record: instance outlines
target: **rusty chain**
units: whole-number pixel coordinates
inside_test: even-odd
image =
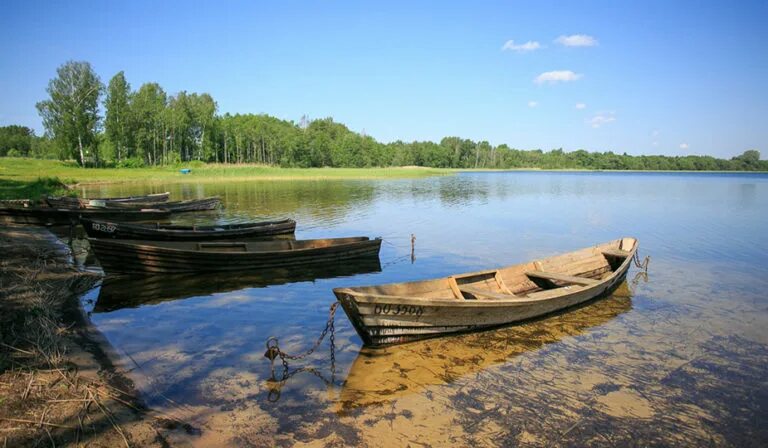
[[[281,350],[277,337],[271,336],[266,343],[266,351],[263,356],[271,362],[272,375],[271,380],[276,383],[275,387],[270,388],[269,401],[277,401],[280,397],[280,389],[287,380],[294,375],[301,372],[309,372],[326,382],[326,380],[317,370],[310,367],[302,367],[291,372],[288,366],[288,360],[297,360],[305,358],[315,352],[330,331],[331,357],[331,372],[334,376],[336,372],[336,330],[334,321],[339,303],[334,302],[328,311],[328,321],[325,323],[325,327],[311,348],[302,354],[296,355],[290,355]],[[283,365],[283,373],[278,381],[275,375],[275,361],[278,357]]]

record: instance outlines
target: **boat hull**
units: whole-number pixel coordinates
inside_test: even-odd
[[[155,204],[148,202],[137,202],[91,201],[87,207],[89,209],[113,209],[117,210],[149,208],[161,208],[175,213],[184,212],[213,210],[219,207],[221,203],[221,199],[217,196],[208,198],[166,202]]]
[[[429,299],[404,293],[396,295],[385,294],[394,287],[389,285],[365,287],[358,291],[354,288],[338,288],[333,291],[366,346],[379,347],[409,342],[446,335],[487,329],[530,320],[561,311],[610,294],[625,278],[637,246],[619,263],[614,263],[609,273],[604,268],[590,271],[589,284],[560,286],[547,290],[538,290],[530,294],[505,295],[509,300],[465,300],[454,298],[437,298]],[[438,284],[442,279],[402,284],[406,288],[418,288],[417,284]],[[519,266],[523,272],[534,267],[533,263]],[[474,273],[465,276],[476,277],[482,274]],[[513,270],[518,267],[509,267],[504,269]],[[579,263],[577,259],[570,263]]]
[[[2,207],[0,211],[0,222],[20,224],[43,225],[75,225],[82,217],[120,221],[142,221],[167,219],[171,215],[171,211],[158,209],[132,210],[83,209],[62,209],[43,207],[28,207],[24,208],[10,207]]]
[[[279,240],[268,242],[208,243],[198,243],[198,247],[219,245],[223,248],[226,243],[231,250],[196,250],[192,247],[181,249],[168,246],[172,244],[182,244],[191,245],[195,243],[168,243],[162,242],[89,238],[92,249],[105,272],[117,274],[139,274],[232,271],[266,269],[341,262],[370,257],[378,257],[381,239],[355,238],[344,238],[332,240],[309,240],[313,241],[328,241],[328,246],[290,250],[289,245],[300,245],[308,242]]]
[[[91,201],[101,201],[127,204],[140,202],[156,204],[168,201],[170,194],[168,191],[163,193],[153,194],[137,196],[106,198],[89,198],[89,199],[69,197],[49,197],[45,200],[51,207],[58,208],[87,208]]]
[[[199,241],[254,238],[290,234],[294,233],[296,225],[295,221],[288,219],[277,221],[225,226],[196,227],[186,226],[165,226],[158,224],[154,226],[103,221],[95,221],[87,219],[81,219],[81,223],[89,237],[98,238],[126,239],[164,241]]]

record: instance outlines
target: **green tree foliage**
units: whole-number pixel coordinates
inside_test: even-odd
[[[57,68],[57,77],[50,81],[47,89],[50,99],[39,102],[36,106],[43,120],[43,124],[49,136],[53,138],[60,150],[61,156],[65,158],[75,158],[82,167],[86,165],[86,153],[91,152],[94,156],[94,161],[98,163],[98,155],[96,151],[96,134],[98,130],[100,117],[98,113],[98,105],[103,86],[100,80],[88,62],[76,61],[70,61]]]
[[[131,93],[129,84],[126,80],[123,72],[121,71],[112,78],[109,83],[106,96],[104,103],[105,112],[105,120],[104,124],[106,137],[114,151],[114,156],[119,164],[124,155],[127,148],[131,146],[130,141],[133,134],[133,130],[131,125],[130,106],[129,102]]]
[[[167,107],[167,96],[164,90],[156,83],[144,83],[136,93],[131,95],[130,114],[133,134],[134,148],[126,155],[132,159],[138,159],[148,164],[165,164],[172,160],[170,156],[171,150],[169,146],[171,142],[166,136],[173,135],[170,120],[170,112]]]
[[[12,155],[23,156],[28,156],[32,148],[33,142],[35,138],[33,130],[24,126],[14,125],[0,127],[0,156]]]

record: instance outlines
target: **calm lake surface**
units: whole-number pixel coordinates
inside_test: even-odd
[[[90,197],[171,191],[174,199],[221,195],[224,211],[179,215],[177,222],[234,222],[289,217],[298,221],[296,239],[361,235],[384,237],[379,264],[335,266],[313,271],[222,274],[106,281],[81,299],[93,322],[117,350],[148,405],[200,427],[201,435],[178,435],[180,441],[199,445],[422,446],[615,446],[766,446],[768,436],[768,175],[511,172],[507,173],[463,173],[455,176],[397,180],[274,181],[95,187],[84,190]],[[416,280],[512,264],[584,247],[624,236],[638,237],[641,256],[652,256],[647,278],[633,268],[614,295],[565,314],[493,331],[438,339],[375,351],[361,348],[361,342],[341,308],[336,316],[334,360],[327,338],[313,355],[291,364],[289,379],[270,383],[270,363],[263,356],[266,338],[277,336],[284,351],[297,354],[311,347],[326,323],[335,287]],[[415,234],[415,260],[411,258],[410,234]]]

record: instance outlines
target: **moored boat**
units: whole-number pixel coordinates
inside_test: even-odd
[[[90,205],[91,201],[121,203],[150,203],[154,205],[168,201],[170,194],[168,191],[163,193],[151,194],[147,195],[120,197],[93,198],[59,197],[47,197],[46,201],[48,205],[54,208],[86,208]]]
[[[332,263],[369,257],[378,257],[381,242],[381,238],[371,239],[367,237],[342,238],[306,240],[283,240],[248,242],[187,242],[165,241],[122,240],[95,238],[88,239],[100,264],[106,273],[169,273],[231,271],[298,266],[321,263]]]
[[[196,241],[201,241],[225,239],[238,239],[271,236],[285,234],[292,234],[295,230],[296,222],[290,219],[236,224],[227,224],[208,226],[189,226],[154,224],[130,224],[106,221],[96,221],[88,219],[80,219],[82,224],[88,236],[96,238],[131,239],[139,240]]]
[[[120,221],[153,221],[167,219],[171,214],[169,210],[155,209],[139,209],[125,210],[103,209],[61,209],[49,207],[40,207],[31,206],[27,207],[0,207],[0,222],[10,223],[40,225],[67,225],[76,224],[82,217]]]
[[[532,319],[574,306],[611,292],[625,277],[637,248],[637,239],[623,238],[595,246],[548,258],[491,270],[460,274],[431,280],[360,287],[333,289],[336,296],[365,345],[377,347],[402,343],[450,334],[484,329]]]
[[[166,209],[174,213],[192,211],[196,211],[215,210],[221,203],[220,197],[208,197],[208,198],[184,200],[180,201],[173,201],[154,204],[150,202],[124,202],[102,201],[91,200],[87,208],[126,209],[148,208],[152,207]]]

